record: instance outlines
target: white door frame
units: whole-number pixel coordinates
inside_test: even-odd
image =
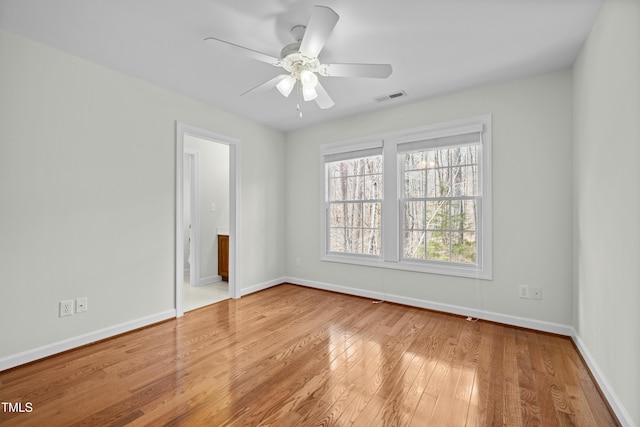
[[[189,135],[215,142],[228,145],[229,149],[229,276],[228,280],[229,286],[229,293],[232,298],[239,298],[240,294],[237,261],[239,234],[239,222],[237,218],[239,212],[240,190],[240,168],[239,161],[241,140],[184,124],[176,121],[176,168],[175,185],[176,195],[175,228],[176,254],[175,263],[176,267],[175,288],[176,318],[184,315],[184,306],[182,289],[184,277],[184,233],[183,226],[184,222],[183,196],[184,186],[183,166],[184,144],[184,136]]]
[[[191,220],[190,239],[190,256],[191,260],[190,267],[190,287],[198,286],[200,282],[200,212],[199,185],[199,155],[198,151],[186,148],[183,152],[189,158],[190,166],[190,214]]]

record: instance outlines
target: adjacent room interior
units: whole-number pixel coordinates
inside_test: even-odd
[[[189,135],[184,137],[183,176],[183,250],[184,280],[182,284],[184,311],[190,311],[229,298],[228,270],[229,208],[230,203],[229,192],[229,149],[226,144]]]
[[[284,359],[310,337],[295,328],[303,320],[313,323],[318,336],[327,333],[326,354],[341,354],[350,338],[341,328],[363,328],[359,340],[377,333],[375,309],[390,322],[382,328],[386,340],[368,340],[361,353],[376,355],[396,344],[389,336],[433,336],[469,330],[576,353],[566,371],[575,371],[580,384],[566,381],[567,396],[588,382],[619,424],[640,426],[640,266],[640,119],[640,3],[636,0],[441,2],[325,2],[339,17],[319,57],[337,66],[325,66],[296,53],[311,48],[295,41],[297,24],[321,27],[332,14],[314,15],[314,2],[192,0],[189,7],[173,2],[140,0],[98,6],[79,1],[0,0],[0,276],[0,401],[11,402],[0,415],[17,424],[38,413],[64,424],[89,420],[55,412],[55,401],[38,403],[32,389],[7,397],[2,390],[39,370],[61,373],[50,388],[90,371],[96,376],[82,386],[94,391],[104,376],[133,375],[138,368],[111,366],[110,338],[118,336],[124,352],[148,348],[163,367],[179,370],[182,360],[165,345],[183,341],[207,355],[203,377],[233,383],[240,373],[234,359],[255,357],[248,349],[284,345],[282,352],[265,362]],[[139,381],[114,397],[137,407],[123,413],[141,420],[159,420],[160,404],[141,399],[147,387],[172,389],[175,413],[189,413],[202,402],[179,400],[183,389],[197,394],[199,382],[174,383],[166,379],[148,385],[141,367]],[[286,402],[260,420],[252,419],[249,407],[226,406],[208,421],[248,423],[306,420],[303,410],[290,412]],[[341,405],[313,399],[313,381],[298,389],[283,371],[269,386],[290,387],[296,407],[327,414]],[[239,389],[258,400],[270,392],[257,367]],[[295,43],[293,71],[268,62]],[[345,177],[367,181],[362,193],[349,193],[334,183]],[[396,358],[426,367],[427,341],[421,341],[424,352],[408,352]],[[521,396],[540,368],[533,364],[528,377],[510,391]],[[90,401],[94,423],[109,418],[97,400]],[[74,354],[96,363],[74,370]],[[584,406],[565,411],[570,422],[575,422]],[[357,422],[383,422],[365,410]],[[271,337],[269,342],[245,335],[253,329]],[[375,68],[341,67],[342,63],[376,64]],[[234,333],[247,339],[235,354]],[[361,171],[340,174],[364,158]],[[324,327],[327,313],[334,313],[335,328]],[[546,416],[522,410],[520,420]],[[366,79],[344,76],[355,71],[371,73]],[[361,218],[357,225],[345,225],[348,216]],[[442,316],[419,321],[422,312]],[[257,59],[236,50],[251,49]]]

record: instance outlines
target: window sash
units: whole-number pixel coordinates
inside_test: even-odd
[[[369,191],[365,188],[367,181],[375,177],[379,177],[378,182],[382,186],[383,172],[382,144],[373,143],[377,146],[362,148],[350,151],[327,153],[323,154],[325,197],[325,253],[330,254],[371,257],[380,259],[382,255],[382,211],[383,207],[382,190],[379,189],[375,192]],[[351,160],[357,160],[380,156],[380,172],[364,172],[335,177],[330,174],[331,164]],[[338,197],[340,191],[336,191],[333,186],[341,181],[350,179],[362,180],[363,190],[360,198],[353,197],[357,194],[342,194],[343,198]],[[336,205],[340,211],[340,206],[343,206],[344,212],[341,223],[336,224],[332,217]],[[348,223],[347,214],[349,210],[356,212],[359,218],[355,223]],[[368,216],[365,208],[373,204],[375,212],[372,218]],[[376,247],[375,253],[367,253],[372,242]],[[342,244],[335,239],[342,235]]]
[[[443,136],[399,144],[397,151],[399,168],[397,176],[400,181],[398,235],[398,249],[400,262],[407,261],[430,264],[435,262],[441,264],[459,264],[477,267],[481,267],[482,257],[481,234],[478,230],[482,223],[482,186],[481,182],[482,172],[482,134],[473,132],[457,135]],[[471,167],[475,174],[474,181],[478,184],[470,189],[472,194],[430,196],[430,186],[437,185],[428,180],[428,172],[443,169],[453,169],[461,167]],[[472,147],[476,149],[475,162],[461,165],[446,165],[439,167],[432,167],[426,166],[415,169],[405,169],[407,155],[412,153],[429,152],[434,152],[457,147]],[[406,221],[406,207],[409,202],[421,202],[425,204],[424,210],[425,222],[427,217],[428,202],[435,203],[448,203],[445,228],[430,227],[426,222],[422,228],[410,228]],[[453,222],[451,208],[451,201],[459,201],[463,202],[469,200],[475,201],[474,230],[453,229]],[[453,238],[457,233],[461,238],[465,232],[469,235],[474,235],[472,255],[474,262],[467,262],[456,260],[454,248],[460,251],[460,246],[454,246]],[[424,193],[422,197],[407,197],[407,172],[425,172],[424,181],[420,184]],[[429,247],[439,243],[433,235],[437,233],[442,234],[441,239],[447,242],[446,252],[447,256],[439,259],[429,256]],[[423,246],[422,256],[412,257],[407,256],[407,249],[413,249],[407,246],[407,233],[420,235],[421,239],[414,249],[418,251]],[[451,192],[453,183],[448,183]],[[445,253],[441,248],[441,255]],[[464,221],[458,222],[463,225]]]

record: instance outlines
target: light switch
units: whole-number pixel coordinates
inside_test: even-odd
[[[214,212],[215,212],[216,208],[216,207],[215,203],[211,203],[210,206],[211,211]]]

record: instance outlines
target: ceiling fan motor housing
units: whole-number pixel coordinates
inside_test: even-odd
[[[287,71],[292,74],[295,78],[299,78],[299,75],[304,69],[312,72],[318,72],[321,64],[317,58],[310,58],[306,57],[299,52],[300,43],[296,42],[284,47],[281,52],[281,66]]]
[[[305,70],[313,72],[318,72],[321,64],[317,58],[309,58],[300,53],[300,46],[306,30],[306,25],[297,25],[290,29],[296,42],[286,45],[281,51],[280,56],[281,60],[279,64],[295,78],[299,80],[300,78],[300,73]]]
[[[281,51],[280,56],[283,60],[289,55],[300,52],[299,51],[299,50],[301,42],[299,41],[298,41],[285,46]]]

